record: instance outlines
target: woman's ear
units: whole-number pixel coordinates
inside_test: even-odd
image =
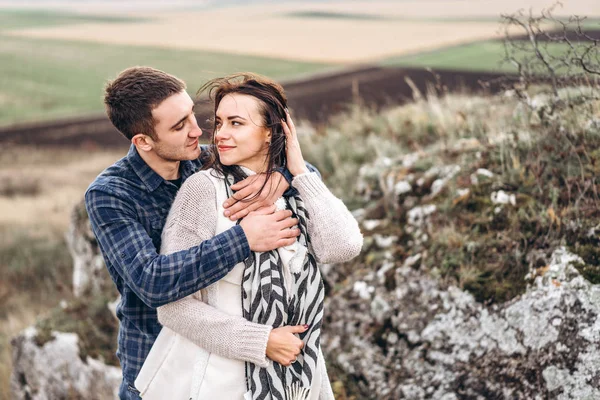
[[[267,129],[265,140],[266,143],[269,144],[271,143],[272,135],[272,131],[271,129]]]

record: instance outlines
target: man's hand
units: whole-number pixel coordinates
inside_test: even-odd
[[[292,212],[288,210],[283,210],[275,212],[276,206],[272,205],[249,213],[241,222],[240,224],[247,238],[251,251],[265,252],[293,244],[300,233],[299,228],[289,229],[298,225],[298,220],[292,217]]]
[[[253,175],[231,186],[231,189],[237,191],[234,195],[225,201],[223,205],[225,209],[224,215],[232,220],[237,220],[245,217],[251,212],[263,207],[267,207],[273,205],[278,198],[289,188],[289,184],[279,172],[274,172],[260,194],[251,201],[240,201],[240,200],[252,198],[256,195],[263,186],[266,175],[262,174]]]
[[[308,325],[300,325],[298,326],[285,326],[273,329],[270,333],[266,349],[266,354],[268,358],[284,366],[288,366],[295,362],[296,358],[300,352],[304,345],[303,341],[298,338],[295,334],[304,332],[308,329]]]

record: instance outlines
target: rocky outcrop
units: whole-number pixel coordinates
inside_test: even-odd
[[[121,381],[121,368],[106,365],[100,361],[87,357],[82,360],[80,353],[78,336],[73,333],[64,333],[54,332],[52,339],[44,343],[40,343],[39,333],[35,327],[30,327],[12,340],[13,352],[13,369],[11,383],[12,399],[44,400],[65,399],[116,399],[118,394],[118,387]]]
[[[364,396],[381,399],[600,399],[600,287],[585,280],[571,264],[582,261],[562,247],[553,252],[550,265],[531,273],[532,283],[524,294],[505,304],[487,307],[475,301],[471,295],[455,287],[443,288],[439,282],[414,268],[415,258],[395,268],[393,258],[378,271],[362,271],[353,275],[342,290],[334,295],[327,305],[329,319],[324,340],[325,351],[351,378],[358,381]]]
[[[117,362],[115,356],[117,320],[114,316],[114,303],[108,303],[115,295],[115,290],[107,271],[90,226],[85,208],[82,201],[73,210],[67,240],[74,264],[73,279],[73,289],[76,299],[69,303],[64,302],[45,318],[23,332],[11,341],[13,369],[10,384],[12,398],[21,400],[86,399],[108,400],[116,398],[121,378],[121,368],[114,366]]]
[[[96,240],[90,226],[89,220],[83,200],[74,207],[71,216],[71,223],[68,231],[66,237],[70,252],[73,259],[73,291],[75,296],[104,294],[114,290],[112,282],[106,268]]]

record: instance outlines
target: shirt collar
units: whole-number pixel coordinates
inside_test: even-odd
[[[137,151],[136,147],[132,144],[127,155],[127,158],[131,165],[134,171],[147,188],[149,192],[156,190],[165,180],[149,166],[141,157]],[[183,182],[196,171],[196,167],[192,161],[184,160],[180,162],[180,171]]]

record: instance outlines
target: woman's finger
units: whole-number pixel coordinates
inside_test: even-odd
[[[285,134],[287,139],[290,140],[292,135],[291,131],[288,125],[285,120],[282,119],[281,123],[283,128],[284,134]]]
[[[288,109],[286,107],[286,116],[287,124],[289,127],[290,130],[294,135],[296,130],[295,128],[295,125],[292,119]]]

